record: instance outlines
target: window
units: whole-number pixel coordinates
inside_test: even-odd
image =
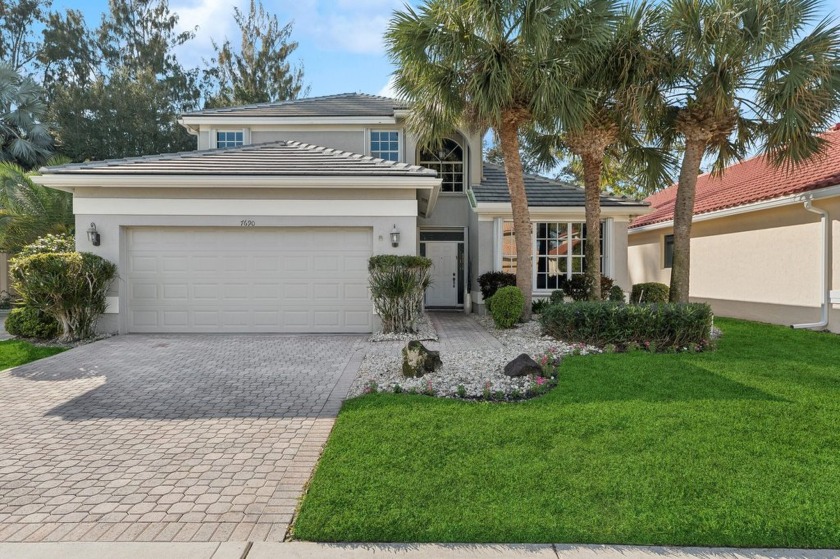
[[[663,240],[664,246],[664,268],[672,268],[673,263],[674,247],[674,235],[665,235]]]
[[[422,166],[436,171],[442,180],[441,192],[464,192],[464,152],[462,146],[454,140],[447,138],[437,150],[421,149],[418,164]]]
[[[534,284],[536,290],[558,290],[561,277],[571,278],[573,275],[585,273],[585,256],[586,230],[585,224],[576,222],[537,222],[532,224],[535,243],[535,255]],[[502,231],[502,271],[516,273],[516,256],[515,237],[512,221],[504,221]],[[601,222],[601,265],[604,269],[604,223]]]
[[[390,161],[399,161],[399,133],[396,131],[370,131],[370,153],[372,157],[379,158]]]
[[[242,146],[244,142],[243,136],[244,136],[242,131],[216,131],[216,148],[229,148]]]

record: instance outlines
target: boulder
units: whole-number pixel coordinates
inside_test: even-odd
[[[402,368],[404,376],[409,377],[421,377],[426,374],[437,370],[442,364],[438,350],[434,351],[427,349],[420,341],[410,341],[402,350],[403,363]]]
[[[543,371],[541,366],[527,354],[523,353],[518,356],[508,363],[504,368],[504,375],[511,377],[521,377],[531,375],[542,375]]]

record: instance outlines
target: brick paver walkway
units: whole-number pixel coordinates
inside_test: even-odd
[[[485,348],[489,349],[502,348],[501,342],[478,323],[472,315],[467,315],[462,312],[429,312],[428,316],[438,335],[439,343],[430,343],[429,348],[438,349],[444,352],[455,351],[465,351]]]
[[[364,353],[364,338],[343,336],[121,336],[82,347],[0,374],[0,541],[283,541],[297,504]]]

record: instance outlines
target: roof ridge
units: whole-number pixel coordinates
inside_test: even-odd
[[[343,150],[292,140],[287,142],[288,145],[311,151],[322,151],[323,153],[346,159],[356,159],[362,161],[371,161],[383,166],[410,170],[413,171],[431,171],[428,168],[403,162],[397,162],[374,157],[369,155],[361,154],[355,152]]]
[[[334,99],[355,97],[364,97],[386,101],[390,101],[397,105],[405,102],[394,98],[360,92],[345,92],[332,94],[309,97],[290,99],[279,101],[272,101],[260,103],[253,103],[224,107],[208,108],[182,113],[181,116],[195,116],[205,114],[214,114],[244,110],[259,109],[279,107]]]

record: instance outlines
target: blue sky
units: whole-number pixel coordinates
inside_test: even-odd
[[[387,84],[392,68],[384,53],[382,35],[393,11],[402,8],[405,0],[262,0],[267,9],[277,14],[281,22],[295,21],[293,36],[300,44],[295,56],[303,65],[311,96],[345,92],[388,93]],[[232,15],[233,6],[246,4],[247,0],[170,0],[170,6],[180,17],[183,28],[198,27],[195,40],[183,48],[179,55],[185,65],[198,65],[211,54],[210,39],[221,40],[227,35],[235,40]],[[54,0],[53,8],[62,10],[69,7],[82,10],[90,25],[99,21],[99,16],[107,7],[108,0]],[[840,0],[823,0],[822,4],[826,15],[838,16],[840,12]]]

